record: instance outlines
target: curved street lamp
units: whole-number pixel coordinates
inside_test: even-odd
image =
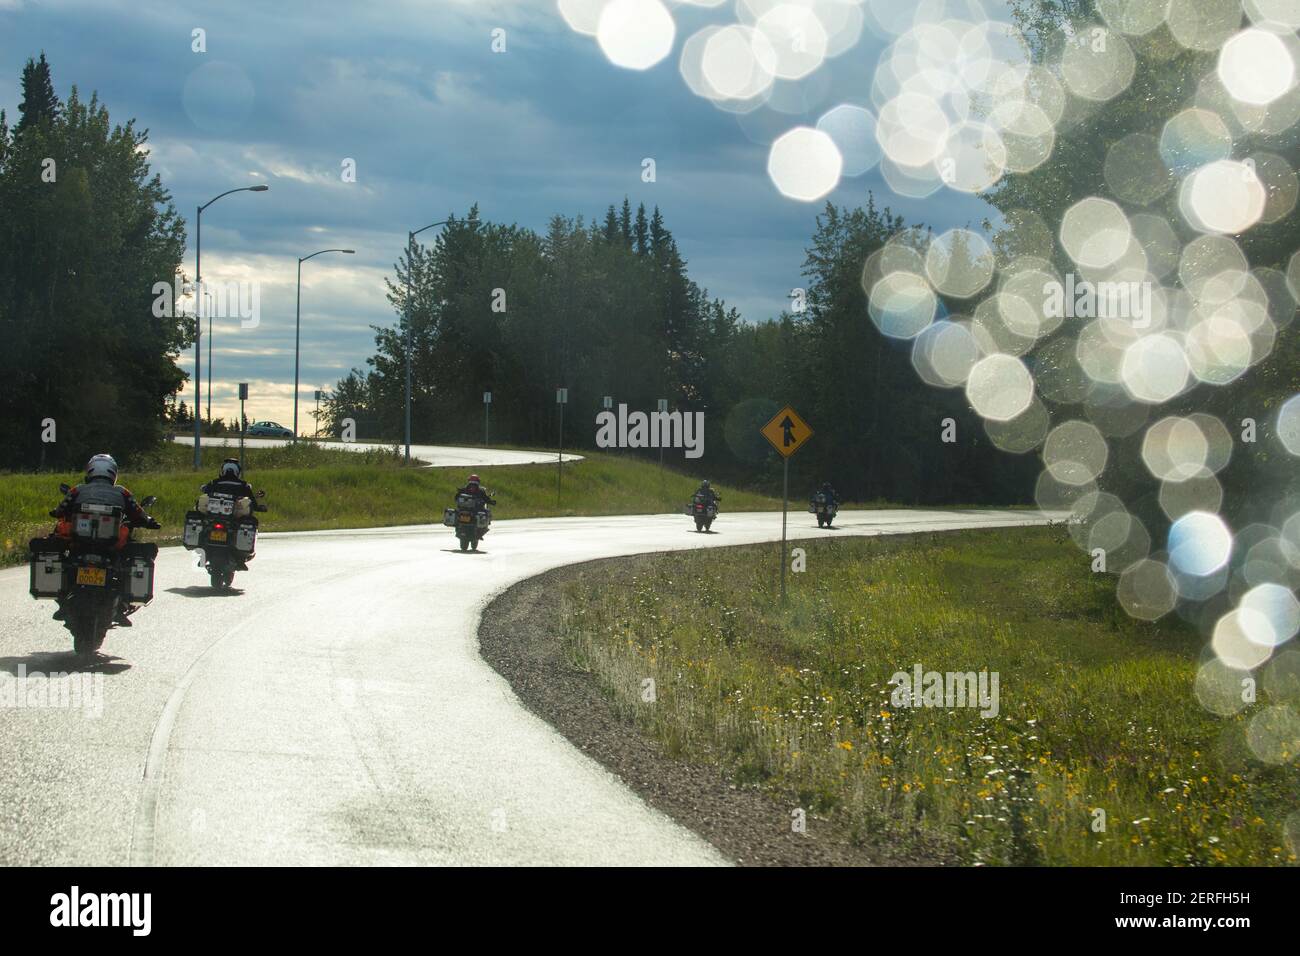
[[[201,415],[199,404],[199,390],[202,382],[201,369],[202,309],[201,252],[201,217],[204,210],[218,200],[233,193],[245,191],[256,192],[266,192],[270,187],[264,183],[252,186],[235,188],[222,193],[197,207],[196,226],[195,320],[196,334],[195,350],[194,441],[193,467],[197,470],[201,467],[201,437],[200,433]]]
[[[316,256],[327,253],[355,254],[353,249],[344,249],[332,248],[322,250],[303,257],[298,257],[297,278],[297,300],[295,326],[295,362],[294,385],[294,405],[293,424],[294,442],[298,437],[298,409],[299,387],[299,357],[301,298],[301,271],[302,263]]]
[[[415,235],[430,229],[448,224],[449,220],[443,220],[408,233],[408,253],[405,308],[406,314],[406,339],[405,388],[405,462],[409,465],[411,458],[412,375],[412,362],[413,340],[411,313],[411,275]]]

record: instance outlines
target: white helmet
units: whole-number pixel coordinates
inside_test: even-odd
[[[115,484],[117,479],[118,469],[116,461],[108,454],[98,454],[90,458],[86,465],[85,472],[85,477],[87,481],[98,479],[106,479]]]
[[[222,464],[220,470],[220,478],[232,477],[238,479],[242,477],[242,471],[238,459],[228,458]]]

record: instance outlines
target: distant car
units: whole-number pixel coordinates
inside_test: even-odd
[[[285,438],[293,438],[294,434],[291,430],[273,421],[259,421],[248,425],[247,436],[261,436]]]

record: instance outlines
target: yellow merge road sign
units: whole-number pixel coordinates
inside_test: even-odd
[[[780,411],[761,429],[761,433],[782,456],[787,458],[800,448],[813,434],[812,430],[791,407],[787,406]]]

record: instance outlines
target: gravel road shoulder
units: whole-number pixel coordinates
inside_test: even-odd
[[[874,866],[933,864],[940,860],[918,858],[916,852],[854,845],[838,827],[809,813],[806,833],[792,833],[790,812],[798,804],[793,796],[785,800],[750,787],[738,787],[717,768],[690,764],[666,755],[657,743],[617,716],[594,678],[576,669],[563,658],[559,636],[562,588],[567,582],[590,575],[603,577],[609,560],[617,561],[619,573],[633,573],[655,554],[572,564],[522,581],[502,593],[485,609],[479,631],[482,657],[507,680],[525,705],[616,776],[653,807],[704,838],[735,863],[745,865]]]

